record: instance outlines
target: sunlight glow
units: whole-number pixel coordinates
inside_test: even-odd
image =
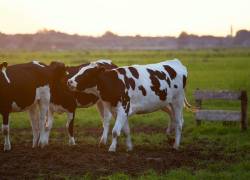
[[[137,35],[135,34],[155,36],[159,35],[164,36],[168,35],[173,36],[178,36],[183,31],[200,35],[209,34],[224,36],[229,34],[230,26],[233,25],[235,31],[243,28],[250,29],[250,13],[249,9],[250,5],[250,0],[158,0],[71,0],[40,0],[36,1],[30,0],[0,0],[0,32],[13,34],[14,33],[34,33],[43,28],[52,29],[73,34],[88,35],[98,36],[109,30],[120,35]]]

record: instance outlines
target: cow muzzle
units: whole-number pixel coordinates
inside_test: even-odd
[[[70,79],[67,81],[67,84],[70,89],[75,91],[77,86],[77,84],[74,80]]]

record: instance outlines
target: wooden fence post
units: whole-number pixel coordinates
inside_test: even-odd
[[[196,99],[195,102],[196,107],[199,109],[201,109],[202,103],[203,102],[199,99],[200,100]],[[198,127],[199,126],[201,125],[201,120],[196,119],[196,123]]]
[[[247,130],[248,123],[247,120],[247,102],[248,104],[247,99],[247,93],[246,91],[242,91],[241,94],[241,129],[244,130],[242,131]]]

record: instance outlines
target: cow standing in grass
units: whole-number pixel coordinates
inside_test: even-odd
[[[7,151],[11,149],[11,145],[9,135],[9,113],[14,112],[29,111],[33,133],[33,147],[41,144],[42,147],[48,143],[46,136],[45,124],[49,106],[51,93],[50,92],[50,85],[57,83],[65,74],[65,68],[64,64],[57,62],[53,62],[48,66],[37,61],[33,61],[33,62],[8,66],[6,62],[0,64],[0,112],[3,118],[3,122],[2,129],[4,136],[4,150]]]
[[[116,121],[112,133],[112,143],[108,151],[116,151],[117,138],[120,134],[122,129],[127,137],[126,142],[128,150],[132,150],[132,144],[130,136],[130,130],[128,121],[128,117],[135,114],[149,113],[158,110],[165,110],[170,105],[175,124],[175,139],[174,148],[178,149],[180,142],[183,123],[183,108],[185,96],[184,90],[186,83],[187,73],[186,69],[179,60],[172,60],[154,64],[128,66],[106,71],[104,68],[99,68],[94,64],[90,64],[88,68],[81,68],[72,78],[68,80],[68,85],[72,90],[76,91],[92,93],[98,96],[103,102],[105,107],[111,112],[116,115]]]
[[[69,137],[69,144],[74,146],[75,142],[73,128],[75,114],[76,108],[86,108],[96,104],[103,121],[103,126],[104,130],[100,143],[106,143],[107,139],[107,125],[105,125],[105,119],[112,117],[112,114],[105,108],[97,95],[91,93],[79,92],[73,92],[69,90],[67,84],[59,81],[60,82],[52,84],[51,89],[51,101],[49,110],[49,114],[47,124],[46,139],[49,139],[49,134],[52,127],[53,119],[53,113],[67,113],[67,123],[66,125]],[[78,66],[72,66],[66,68],[68,74],[66,78],[68,80],[80,70],[85,69],[89,67],[90,63],[86,63]],[[91,63],[91,64],[95,64],[96,67],[103,68],[107,70],[110,69],[117,68],[117,66],[113,64],[110,60],[99,60]]]

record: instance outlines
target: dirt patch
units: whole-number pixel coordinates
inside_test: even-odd
[[[162,173],[168,170],[183,167],[189,167],[193,169],[199,168],[196,162],[203,160],[211,160],[213,161],[228,160],[228,157],[223,156],[218,145],[212,146],[210,143],[211,150],[207,150],[206,148],[208,142],[197,142],[194,144],[185,145],[178,151],[174,150],[166,142],[166,147],[162,148],[146,146],[135,146],[133,152],[129,153],[125,152],[125,147],[120,146],[117,153],[111,153],[107,152],[108,147],[100,148],[97,146],[84,144],[80,142],[75,146],[71,147],[62,143],[60,139],[58,142],[53,141],[49,146],[43,149],[31,149],[31,142],[13,143],[13,148],[11,152],[4,153],[2,142],[0,145],[0,175],[1,179],[25,178],[23,177],[34,178],[39,176],[48,177],[54,177],[54,175],[74,176],[79,175],[83,175],[87,173],[93,174],[94,177],[109,175],[116,172],[121,172],[132,175],[132,176],[141,174],[149,169],[153,169],[160,173]],[[100,134],[101,129],[89,128],[87,129],[81,129],[88,134]],[[147,127],[147,133],[154,132],[154,127],[151,132]]]

